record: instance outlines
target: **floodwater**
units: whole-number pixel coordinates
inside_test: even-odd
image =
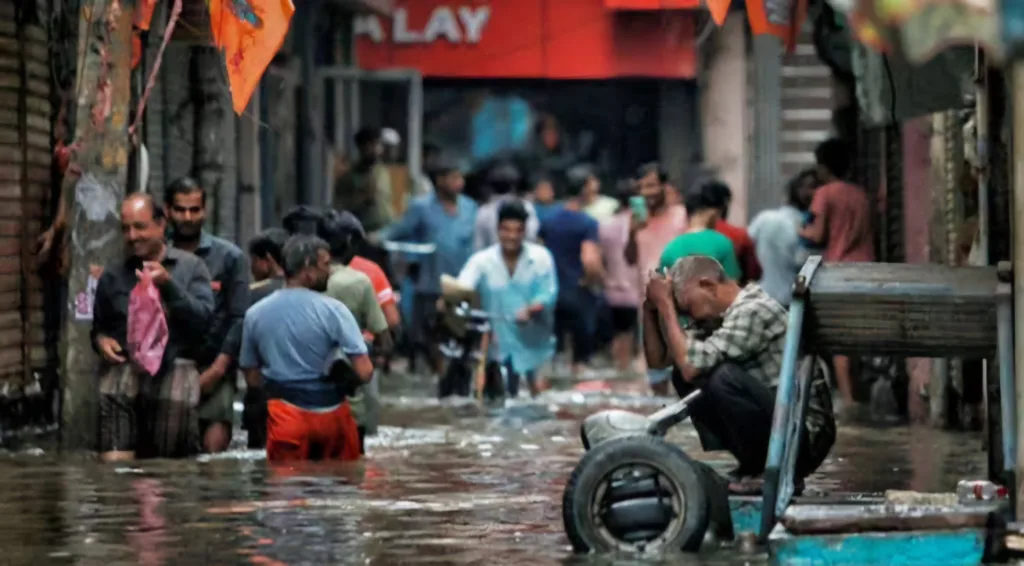
[[[269,466],[261,453],[238,450],[217,457],[186,461],[144,461],[131,466],[99,464],[84,455],[55,455],[51,450],[27,444],[0,457],[0,565],[247,564],[284,565],[323,564],[438,565],[609,564],[594,557],[572,557],[562,526],[561,499],[564,483],[583,451],[578,439],[579,420],[598,409],[612,407],[652,412],[665,402],[644,396],[642,380],[617,382],[612,393],[549,392],[534,402],[523,400],[497,414],[488,414],[469,402],[440,404],[430,397],[433,388],[424,381],[384,386],[385,414],[379,437],[370,440],[368,457],[360,464],[337,465]],[[923,429],[841,428],[838,444],[821,471],[809,481],[809,490],[878,492],[891,488],[931,491],[951,490],[958,478],[985,476],[980,434],[952,434]],[[764,557],[727,549],[711,555],[673,560],[673,564],[763,564]],[[696,455],[700,449],[692,429],[683,427],[670,436]],[[728,468],[729,456],[711,454],[703,459]],[[235,441],[244,446],[244,432],[237,432]]]

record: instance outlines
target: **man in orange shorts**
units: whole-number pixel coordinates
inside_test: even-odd
[[[290,238],[282,250],[283,268],[287,280],[284,287],[248,310],[245,316],[239,365],[244,369],[249,387],[263,387],[268,399],[267,436],[267,454],[270,461],[317,460],[356,460],[361,455],[357,427],[346,397],[355,387],[372,379],[373,369],[362,334],[351,312],[337,300],[322,295],[330,275],[330,251],[327,243],[312,235],[295,235]]]

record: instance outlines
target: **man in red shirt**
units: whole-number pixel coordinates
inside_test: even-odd
[[[756,254],[756,248],[754,243],[746,229],[742,227],[729,224],[726,220],[732,197],[731,191],[725,183],[719,183],[714,186],[718,189],[715,197],[721,212],[719,219],[715,224],[714,229],[727,237],[732,241],[735,253],[742,272],[741,284],[759,281],[762,275],[762,270]]]
[[[824,183],[815,193],[810,209],[812,219],[801,232],[802,237],[824,247],[823,258],[825,262],[872,262],[875,258],[871,208],[871,200],[863,188],[842,180],[849,173],[851,149],[839,139],[829,139],[819,145],[815,151],[819,179]],[[848,356],[836,356],[834,360],[835,378],[847,410],[856,411],[857,406],[853,396],[853,387]]]

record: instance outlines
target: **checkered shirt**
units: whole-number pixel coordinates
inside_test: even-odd
[[[720,326],[701,340],[695,332],[688,332],[687,351],[687,363],[699,373],[705,372],[726,361],[736,364],[774,390],[777,386],[781,369],[788,318],[787,310],[756,284],[749,284],[741,290],[732,304],[725,312]],[[823,376],[816,372],[812,380],[806,422],[811,435],[835,428],[830,389]]]

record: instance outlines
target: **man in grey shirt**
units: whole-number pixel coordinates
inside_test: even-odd
[[[808,250],[799,237],[799,232],[805,221],[806,214],[818,182],[813,169],[806,169],[788,182],[788,202],[779,208],[764,211],[757,215],[749,227],[749,233],[756,246],[756,253],[763,270],[762,278],[759,283],[766,293],[784,306],[788,306],[791,301],[793,284],[800,269],[808,256]]]

